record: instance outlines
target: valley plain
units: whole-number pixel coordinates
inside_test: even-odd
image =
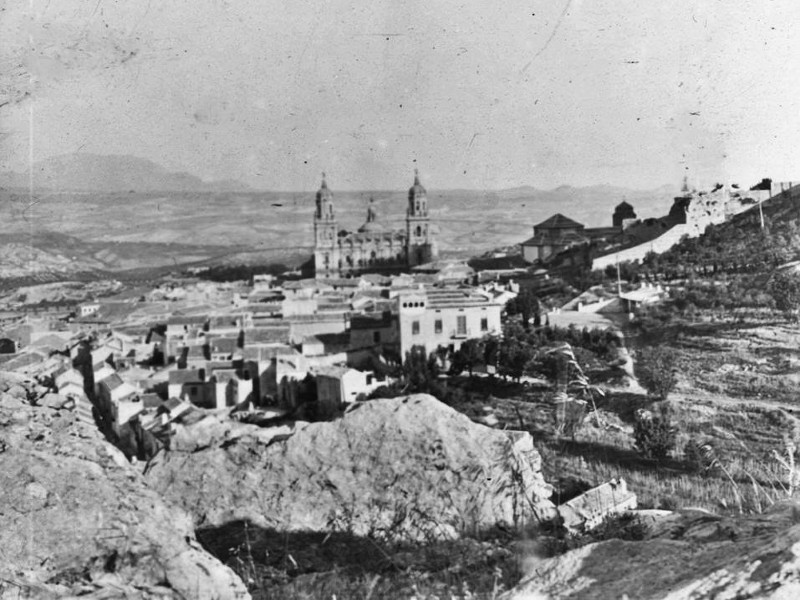
[[[0,243],[6,256],[0,278],[37,277],[41,280],[54,279],[47,274],[173,268],[177,265],[251,264],[280,262],[293,268],[309,258],[313,245],[313,192],[98,192],[36,192],[32,197],[22,188],[0,190]],[[439,245],[442,256],[462,259],[498,248],[512,247],[530,237],[533,225],[562,210],[583,223],[610,223],[613,207],[626,197],[643,216],[657,216],[667,211],[675,190],[668,186],[649,191],[634,191],[608,186],[577,188],[565,186],[549,191],[526,188],[487,192],[473,190],[430,192],[431,218],[439,230]],[[405,191],[335,192],[340,228],[355,230],[363,223],[369,199],[374,198],[379,220],[389,227],[402,227],[405,212]]]

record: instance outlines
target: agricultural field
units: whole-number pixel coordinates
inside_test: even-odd
[[[720,514],[757,513],[793,492],[790,470],[794,445],[800,441],[800,361],[798,355],[800,327],[778,320],[756,326],[733,322],[718,322],[713,326],[683,327],[665,343],[678,357],[676,386],[665,401],[653,401],[642,388],[602,383],[606,396],[596,398],[596,410],[591,410],[573,438],[556,433],[552,385],[546,382],[520,384],[477,378],[462,378],[461,385],[470,391],[454,406],[476,420],[502,428],[529,430],[534,436],[547,480],[556,486],[559,502],[615,477],[623,477],[638,495],[640,507],[666,509],[694,507]],[[660,461],[642,457],[635,447],[634,430],[638,410],[666,411],[676,432],[675,448],[668,458]],[[691,445],[707,445],[714,450],[707,464],[698,465],[691,455]],[[601,373],[596,368],[589,378],[598,378]]]

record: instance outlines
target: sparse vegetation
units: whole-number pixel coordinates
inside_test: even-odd
[[[800,308],[800,275],[795,269],[791,268],[782,270],[776,273],[769,279],[768,290],[774,301],[776,308],[781,311],[791,320],[797,320],[797,313]]]
[[[222,265],[210,267],[197,273],[198,277],[212,281],[219,282],[246,281],[251,281],[255,275],[272,275],[276,276],[290,270],[285,264],[279,263],[259,265]]]
[[[635,448],[643,457],[658,460],[662,460],[668,457],[674,449],[676,444],[676,431],[666,410],[663,410],[656,414],[643,414],[638,417],[634,429]]]
[[[284,533],[262,529],[247,523],[241,522],[198,532],[198,538],[205,547],[236,571],[249,586],[255,600],[303,600],[321,598],[365,599],[370,598],[496,598],[514,586],[522,576],[518,559],[518,537],[515,532],[493,530],[475,537],[417,545],[397,544],[341,533]]]
[[[677,365],[677,354],[674,350],[664,347],[644,348],[638,355],[635,367],[635,373],[638,380],[651,396],[658,400],[664,400],[675,387],[677,383],[676,369]]]
[[[589,544],[614,539],[629,541],[640,541],[645,539],[647,529],[638,516],[628,513],[608,515],[596,528],[584,533],[572,534],[562,529],[557,529],[543,539],[546,556],[556,556]]]

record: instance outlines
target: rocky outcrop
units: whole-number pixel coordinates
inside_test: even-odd
[[[770,598],[800,598],[800,504],[788,502],[777,505],[762,515],[733,518],[723,518],[699,511],[683,511],[657,520],[643,541],[611,540],[586,546],[554,558],[541,559],[531,556],[525,561],[526,579],[504,599],[559,599],[654,598],[676,600]]]
[[[57,402],[35,407],[7,393],[0,395],[0,597],[20,598],[81,597],[94,598],[127,597],[132,598],[241,599],[250,597],[243,583],[233,572],[203,550],[194,538],[192,520],[186,513],[163,502],[158,493],[148,488],[141,476],[115,448],[102,439],[96,429],[76,419],[71,411],[57,408]]]
[[[376,535],[391,539],[413,540],[454,537],[465,531],[505,524],[509,525],[552,516],[554,508],[548,499],[553,491],[540,474],[540,459],[529,434],[505,432],[479,425],[428,395],[416,395],[403,398],[376,400],[355,404],[343,417],[332,422],[296,423],[290,436],[271,436],[259,428],[211,447],[193,452],[168,451],[157,456],[148,467],[147,478],[154,488],[195,515],[196,526],[210,527],[244,519],[263,527],[286,531],[345,531],[357,535]],[[204,433],[204,440],[215,438]],[[192,447],[184,441],[180,447]]]

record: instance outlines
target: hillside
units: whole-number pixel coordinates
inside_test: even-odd
[[[737,215],[725,223],[709,226],[701,237],[684,240],[663,254],[645,259],[644,267],[668,276],[695,271],[763,273],[781,264],[800,258],[800,190],[795,189],[777,195],[763,203],[764,226],[762,230],[758,206]]]
[[[237,248],[224,248],[186,244],[154,243],[147,242],[87,241],[71,235],[49,231],[39,232],[32,230],[28,232],[0,233],[0,248],[3,254],[3,261],[0,267],[0,279],[5,287],[15,279],[21,286],[25,280],[44,281],[54,281],[82,274],[89,276],[94,272],[100,277],[109,273],[146,267],[151,269],[173,266],[179,263],[200,262],[215,258]]]
[[[35,163],[33,167],[33,184],[35,190],[112,191],[235,191],[248,189],[247,185],[234,181],[206,182],[194,175],[183,172],[171,172],[149,160],[127,155],[70,154],[49,158]],[[7,172],[0,174],[0,186],[11,188],[29,188],[29,173]]]

